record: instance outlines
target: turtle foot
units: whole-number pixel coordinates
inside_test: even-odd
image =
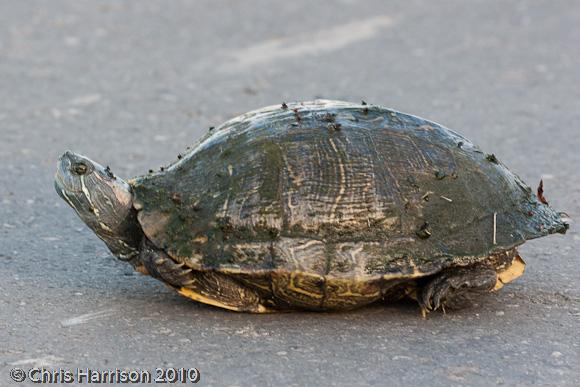
[[[457,309],[470,305],[472,300],[492,291],[496,285],[497,275],[493,267],[485,265],[476,265],[472,266],[451,268],[440,273],[430,279],[419,289],[418,300],[424,318],[429,312],[441,309],[445,314],[446,308]]]

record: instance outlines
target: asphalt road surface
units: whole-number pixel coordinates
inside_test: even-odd
[[[153,279],[134,274],[129,267],[113,258],[104,246],[55,193],[52,180],[58,155],[69,148],[110,166],[121,177],[131,177],[168,163],[210,127],[238,114],[270,104],[321,97],[358,102],[364,100],[425,117],[461,132],[488,152],[492,152],[533,187],[543,178],[550,205],[580,219],[580,1],[315,1],[61,1],[39,2],[14,0],[0,2],[0,386],[11,385],[9,369],[45,366],[72,370],[77,367],[104,370],[117,368],[198,367],[205,386],[320,385],[579,385],[580,379],[580,235],[574,222],[568,234],[528,242],[520,251],[529,264],[525,276],[471,309],[422,319],[414,304],[379,305],[347,313],[236,314],[182,299]]]

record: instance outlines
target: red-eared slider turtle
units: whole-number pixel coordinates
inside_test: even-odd
[[[162,280],[183,295],[197,301],[237,311],[258,312],[293,309],[328,310],[352,309],[378,301],[414,297],[425,311],[461,304],[470,297],[497,289],[523,273],[524,263],[515,249],[525,241],[568,229],[562,218],[493,155],[484,153],[462,136],[435,123],[378,106],[321,100],[272,106],[241,115],[208,132],[190,151],[166,168],[125,182],[90,159],[67,151],[59,160],[55,189],[117,257],[132,264],[137,270]]]

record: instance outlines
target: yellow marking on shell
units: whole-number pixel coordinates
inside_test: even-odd
[[[345,169],[343,164],[340,159],[338,162],[339,167],[340,181],[340,187],[339,192],[332,207],[330,214],[331,218],[335,218],[336,210],[341,200],[344,195],[346,188],[345,189],[346,182]],[[338,154],[338,149],[332,138],[329,138],[329,141],[335,153]]]
[[[422,194],[421,199],[424,200],[428,200],[428,197],[435,192],[431,191],[428,191],[423,195]]]
[[[203,259],[203,255],[197,252],[193,252],[190,256],[182,257],[181,257],[188,267],[198,270],[202,268],[201,262]]]
[[[400,217],[387,217],[389,218],[385,218],[382,222],[383,226],[387,229],[392,229],[401,221]]]
[[[364,294],[360,293],[355,293],[351,291],[347,291],[347,292],[337,294],[338,297],[352,297],[350,296],[358,297],[362,297],[369,298],[376,297],[380,296],[380,292],[378,290],[377,292]]]
[[[204,244],[208,242],[208,237],[205,235],[197,235],[193,240],[194,243],[197,243]]]
[[[214,299],[205,296],[197,292],[196,292],[189,288],[183,287],[177,290],[181,295],[199,302],[230,310],[237,311],[241,311],[240,308],[229,305],[224,304]]]
[[[403,278],[419,278],[428,275],[428,273],[424,273],[419,271],[415,271],[411,274],[391,273],[382,275],[382,279],[389,280]]]
[[[300,244],[295,245],[287,246],[288,254],[289,257],[297,268],[302,266],[302,260],[296,257],[296,252],[301,252],[309,248],[314,245],[323,245],[323,241],[313,240],[309,240],[308,242]],[[284,238],[281,242],[288,241],[288,238]],[[290,243],[296,243],[292,239]]]
[[[367,195],[369,191],[375,191],[374,179],[370,178],[372,179],[367,180],[362,190],[363,194]],[[368,161],[370,170],[374,172],[374,162],[369,157]],[[376,195],[372,195],[375,199],[374,203],[373,203],[376,207],[377,203]]]
[[[426,165],[430,165],[430,164],[425,155],[421,149],[410,136],[406,135],[403,135],[404,138],[409,141],[416,150],[416,154],[418,154],[421,158],[425,166]]]
[[[221,210],[220,216],[224,218],[228,216],[228,212],[229,204],[231,193],[231,187],[228,191]],[[233,167],[230,163],[227,167],[228,173],[230,177],[233,175]],[[214,198],[216,197],[215,195]]]
[[[312,293],[302,288],[298,287],[294,284],[297,273],[291,273],[290,276],[290,280],[288,284],[288,289],[297,293],[309,296],[315,298],[320,299],[324,298],[322,294]],[[324,278],[319,276],[317,276],[322,279]]]
[[[284,153],[283,158],[288,175],[292,178],[292,182],[295,186],[300,187],[304,179],[301,175],[296,173],[289,162],[287,157]]]
[[[220,266],[219,271],[220,272],[226,274],[244,274],[248,273],[248,269],[244,269],[239,266]],[[262,272],[267,273],[271,272],[268,270],[254,270],[256,271],[252,271],[252,273],[260,273]]]
[[[305,243],[304,243],[292,248],[292,251],[299,251],[308,249],[310,246],[318,244],[324,244],[324,242],[323,241],[315,240],[311,240]]]
[[[356,265],[357,261],[356,255],[360,253],[364,250],[364,246],[362,244],[358,247],[350,250],[349,255],[351,259],[352,264],[355,265]]]
[[[496,284],[493,290],[494,291],[501,289],[505,284],[509,283],[518,278],[524,273],[525,269],[525,262],[519,255],[516,255],[511,264],[506,269],[502,270],[497,273],[497,279]]]
[[[251,286],[255,287],[260,288],[260,289],[265,290],[269,292],[270,292],[271,289],[269,285],[256,283],[255,282],[251,284],[253,285]]]
[[[229,310],[241,312],[246,311],[244,309],[230,305],[225,304],[217,300],[203,295],[189,288],[182,287],[176,291],[181,295],[191,299],[195,301],[214,306]],[[258,303],[255,310],[251,310],[251,312],[258,313],[270,313],[275,311],[268,308]]]
[[[494,212],[493,217],[493,244],[496,245],[497,243],[497,214],[498,213]]]
[[[412,258],[409,258],[408,260],[409,264],[413,270],[413,274],[421,274],[420,270],[419,269]]]
[[[283,159],[285,166],[285,168],[293,183],[296,187],[300,187],[302,182],[302,178],[298,177],[297,176],[291,166],[287,159],[286,155],[283,155]],[[287,193],[287,205],[291,214],[294,208],[299,207],[299,205],[292,205],[292,196],[294,192],[295,192],[293,188],[290,188]]]
[[[224,217],[228,216],[227,215],[227,212],[229,204],[229,198],[230,194],[228,192],[228,195],[225,200],[223,205],[222,210],[221,216]]]
[[[369,293],[363,293],[353,292],[352,289],[351,284],[347,285],[347,289],[345,292],[339,293],[335,296],[342,297],[348,297],[352,296],[357,297],[377,297],[381,294],[380,290],[375,291],[377,292]],[[353,281],[356,281],[356,278],[354,278]]]

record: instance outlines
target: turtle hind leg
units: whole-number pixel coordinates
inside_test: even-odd
[[[175,265],[179,270],[160,270],[163,278],[167,283],[176,289],[179,294],[195,301],[233,311],[253,313],[270,313],[276,310],[266,306],[264,301],[256,291],[239,283],[228,275],[214,271],[199,271],[187,269],[185,275],[179,273],[180,265],[171,261],[170,265]],[[168,268],[167,261],[164,269]]]
[[[171,288],[175,290],[181,295],[196,301],[229,310],[253,313],[268,313],[277,310],[268,306],[266,301],[253,289],[245,286],[226,274],[209,270],[193,270],[183,263],[179,263],[162,251],[146,245],[142,250],[140,258],[145,271],[152,276],[164,282]]]
[[[485,264],[479,264],[470,266],[450,268],[432,277],[420,286],[418,293],[418,300],[424,317],[428,312],[441,309],[445,312],[445,308],[458,309],[470,305],[472,300],[485,294],[494,289],[497,281],[497,273],[493,267]]]
[[[278,311],[268,306],[256,291],[239,283],[234,279],[227,275],[222,273],[211,271],[194,272],[192,278],[177,289],[178,293],[183,296],[187,297],[196,301],[234,311],[253,313],[272,313]]]

